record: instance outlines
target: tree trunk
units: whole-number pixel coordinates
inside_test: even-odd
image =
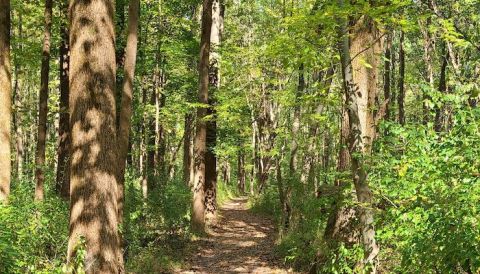
[[[192,149],[192,137],[193,123],[194,119],[192,113],[187,113],[185,116],[185,122],[184,137],[183,142],[184,140],[183,151],[183,179],[186,185],[190,187],[192,186]]]
[[[237,187],[240,194],[245,194],[246,173],[245,166],[245,154],[242,148],[241,149],[238,153],[237,172]]]
[[[441,65],[439,84],[438,90],[442,95],[446,93],[447,88],[446,81],[446,73],[448,62],[447,51],[446,49],[447,45],[444,45],[444,48],[442,58],[442,67]],[[435,111],[435,121],[434,128],[436,132],[441,132],[443,127],[443,117],[442,113],[443,111],[443,107],[441,106],[442,102],[438,102],[441,104],[436,106]]]
[[[71,142],[72,140],[70,227],[68,250],[68,260],[75,258],[80,238],[85,239],[86,248],[85,267],[87,274],[100,273],[124,273],[123,261],[118,232],[117,203],[117,183],[116,179],[118,163],[116,132],[115,81],[115,34],[113,21],[114,1],[104,0],[94,0],[88,1],[70,0],[70,42],[71,56],[69,81],[70,85]]]
[[[296,182],[296,175],[298,163],[298,141],[297,141],[300,128],[300,117],[301,113],[300,104],[300,98],[305,89],[304,64],[301,64],[298,70],[298,83],[297,90],[295,96],[295,102],[293,114],[293,121],[291,134],[293,137],[290,146],[289,173],[289,178],[286,185],[283,190],[284,190],[282,207],[283,215],[284,223],[283,221],[284,230],[286,231],[290,228],[291,214],[292,209],[291,206],[291,199],[293,186]],[[281,197],[282,195],[279,193]]]
[[[385,50],[384,72],[384,100],[385,100],[389,102],[390,101],[391,91],[391,62],[392,56],[391,52],[392,42],[392,35],[390,32],[387,36]],[[391,103],[387,103],[385,111],[385,120],[389,120],[390,110],[389,106],[390,104]]]
[[[379,248],[375,239],[375,231],[373,222],[374,214],[372,207],[372,194],[368,184],[363,158],[371,154],[372,144],[375,137],[375,120],[373,116],[373,109],[376,94],[378,55],[381,48],[381,42],[378,31],[373,20],[363,15],[357,20],[352,28],[351,41],[347,35],[347,19],[342,20],[340,32],[341,39],[340,52],[344,82],[347,96],[347,102],[350,127],[349,146],[352,157],[351,164],[352,176],[359,204],[358,211],[361,241],[365,255],[362,266],[370,266],[370,273],[376,273],[377,259]],[[338,1],[343,5],[343,0]],[[369,63],[369,68],[364,64]],[[355,55],[355,59],[350,58]]]
[[[13,98],[13,102],[15,107],[15,111],[13,113],[13,123],[15,134],[15,145],[16,155],[15,160],[16,176],[19,181],[21,181],[23,177],[23,173],[24,157],[25,151],[23,138],[24,138],[22,121],[23,121],[22,111],[23,113],[22,104],[22,94],[23,84],[20,78],[22,74],[22,69],[20,66],[19,62],[14,61],[14,77]],[[19,14],[18,23],[18,33],[14,34],[18,37],[19,41],[22,41],[23,37],[22,16],[23,15]],[[17,49],[20,53],[23,49],[22,43],[17,43]]]
[[[0,202],[7,200],[10,192],[11,168],[10,128],[11,116],[12,112],[11,107],[11,75],[10,52],[10,0],[0,0]]]
[[[381,47],[381,41],[379,37],[379,31],[372,20],[364,16],[357,21],[353,29],[353,36],[351,46],[351,56],[357,56],[357,59],[351,60],[352,80],[354,90],[349,90],[348,94],[349,102],[349,115],[351,132],[350,143],[351,155],[361,153],[362,156],[356,156],[351,158],[351,164],[353,179],[358,201],[361,205],[358,209],[359,216],[361,240],[364,248],[365,256],[363,263],[365,265],[371,265],[371,273],[376,273],[377,257],[379,250],[375,237],[374,220],[374,213],[372,207],[373,197],[367,179],[367,175],[362,157],[367,157],[371,154],[372,146],[376,134],[375,123],[373,112],[374,101],[376,96],[378,57]],[[369,63],[371,68],[366,67],[362,61]],[[369,49],[365,50],[365,45],[369,45]]]
[[[207,125],[205,118],[207,115],[207,109],[203,106],[197,109],[197,122],[194,143],[194,180],[193,193],[192,216],[192,230],[202,233],[205,229],[205,194],[204,190],[206,178],[206,154],[207,148],[206,144],[207,134]],[[210,45],[212,21],[212,0],[204,0],[203,5],[201,31],[200,53],[199,72],[199,95],[198,99],[200,104],[208,105],[209,75],[209,65]]]
[[[45,175],[44,177],[45,159],[46,140],[47,132],[47,116],[48,112],[49,72],[51,32],[52,20],[52,0],[45,0],[45,10],[44,14],[45,20],[44,38],[42,54],[41,73],[41,84],[39,96],[38,132],[37,137],[36,160],[35,159],[36,167],[35,176],[36,180],[35,195],[35,200],[40,201],[44,199],[44,187]]]
[[[402,31],[400,35],[399,52],[399,72],[398,93],[398,112],[399,122],[401,125],[405,125],[405,108],[404,110],[405,93],[404,81],[405,75],[405,54],[403,45],[404,43],[404,32]]]
[[[218,48],[221,42],[221,32],[223,25],[223,17],[222,6],[219,0],[213,0],[212,7],[212,20],[210,38],[211,45],[209,59],[209,83],[211,88],[208,97],[209,108],[207,110],[207,114],[210,118],[207,122],[207,130],[206,145],[207,149],[205,155],[206,159],[205,192],[205,198],[206,216],[207,220],[211,220],[216,217],[217,200],[216,202],[217,176],[217,159],[215,151],[217,130],[215,104],[216,106],[215,92],[220,88],[220,57]]]
[[[148,126],[146,138],[147,138],[146,147],[147,145],[147,175],[148,187],[149,191],[153,190],[156,186],[156,180],[155,176],[156,172],[155,158],[156,150],[156,121],[155,117],[149,116],[148,119]],[[151,106],[155,106],[156,102],[157,95],[156,94],[157,90],[154,86],[151,94],[149,104]]]
[[[129,146],[129,140],[131,124],[132,110],[132,105],[134,86],[134,79],[137,53],[139,14],[140,0],[130,0],[129,7],[127,45],[126,43],[125,55],[124,74],[119,122],[119,126],[117,135],[118,139],[118,167],[117,188],[118,194],[117,198],[118,212],[118,221],[122,222],[123,218],[125,174],[126,163]]]
[[[56,190],[62,198],[67,199],[70,197],[70,178],[69,169],[70,155],[70,126],[69,121],[70,117],[69,112],[69,79],[68,81],[69,73],[69,36],[67,22],[66,23],[67,18],[61,17],[61,41],[59,53],[60,53],[59,68],[60,90],[60,103],[59,110],[60,108],[59,129],[59,143],[57,153],[58,165],[57,163],[56,184]],[[66,16],[68,12],[68,3],[65,1],[60,4],[62,12]]]
[[[432,21],[428,18],[424,26],[420,20],[419,26],[424,39],[424,43],[423,47],[424,51],[424,61],[426,68],[426,79],[429,84],[430,90],[424,93],[423,98],[424,103],[423,104],[423,124],[426,125],[430,119],[430,109],[425,101],[430,100],[429,92],[434,90],[434,71],[432,54],[435,50],[435,46],[434,41],[430,36],[428,28]],[[399,60],[401,67],[401,60]],[[402,40],[403,32],[401,38]],[[401,44],[403,42],[401,39]]]
[[[163,125],[160,123],[159,118],[160,110],[165,107],[166,101],[166,96],[163,92],[164,74],[162,70],[159,75],[159,84],[158,84],[161,88],[162,92],[157,91],[156,94],[156,138],[157,142],[156,161],[156,166],[159,176],[165,181],[162,183],[166,183],[167,173],[166,153],[167,151],[166,137],[166,133]]]

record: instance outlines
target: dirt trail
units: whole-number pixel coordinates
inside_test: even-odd
[[[236,198],[224,204],[219,211],[219,218],[216,224],[212,226],[209,233],[209,237],[203,238],[198,241],[198,245],[192,257],[187,260],[190,269],[178,271],[177,273],[186,274],[205,274],[250,273],[262,274],[275,273],[294,273],[293,271],[284,269],[281,259],[277,258],[273,255],[273,251],[275,238],[275,233],[272,221],[260,216],[254,214],[247,209],[247,198]]]

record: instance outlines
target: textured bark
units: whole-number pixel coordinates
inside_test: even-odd
[[[193,192],[192,215],[192,230],[202,233],[205,229],[205,195],[204,190],[206,177],[206,153],[207,125],[205,119],[208,111],[203,105],[197,109],[197,120],[194,144],[194,181]],[[198,100],[200,104],[208,105],[209,77],[209,67],[210,41],[212,21],[212,0],[204,0],[203,5],[201,31],[200,51],[199,74],[199,93]]]
[[[123,218],[124,196],[125,170],[129,144],[129,140],[131,124],[132,110],[132,105],[134,86],[134,81],[137,52],[138,36],[139,12],[140,4],[139,0],[130,0],[129,6],[127,42],[125,52],[124,74],[122,91],[121,106],[119,116],[119,125],[117,134],[118,142],[118,170],[117,187],[118,195],[117,199],[118,213],[118,219],[121,223]]]
[[[61,42],[59,51],[60,53],[59,67],[60,91],[60,103],[59,107],[60,111],[59,124],[59,145],[57,151],[57,157],[58,161],[56,175],[56,190],[62,198],[67,199],[70,197],[70,176],[69,172],[70,160],[70,125],[69,121],[70,117],[69,112],[69,53],[69,37],[66,14],[68,13],[68,4],[66,0],[61,3],[61,10],[65,17],[61,17]]]
[[[212,7],[212,20],[210,38],[211,45],[209,59],[209,80],[210,88],[208,96],[208,105],[207,114],[210,118],[207,122],[206,145],[207,148],[205,156],[206,171],[205,176],[205,197],[206,219],[211,220],[215,218],[217,206],[216,196],[217,188],[217,158],[215,153],[217,129],[215,103],[216,105],[215,93],[220,86],[220,55],[218,49],[221,42],[221,33],[223,26],[223,15],[222,6],[219,0],[213,0]]]
[[[11,168],[11,162],[10,157],[11,153],[10,142],[11,102],[11,75],[10,52],[10,0],[0,0],[0,202],[7,200],[10,192]]]
[[[403,45],[404,41],[404,34],[402,31],[400,35],[399,52],[399,72],[398,93],[398,112],[399,122],[401,125],[405,125],[405,108],[404,110],[405,93],[404,81],[405,75],[405,54]]]
[[[85,270],[87,274],[100,273],[124,273],[123,261],[118,232],[117,203],[117,183],[116,179],[118,162],[116,134],[115,79],[116,66],[115,61],[115,34],[113,21],[114,11],[114,2],[106,0],[94,0],[88,1],[70,0],[70,47],[71,51],[70,74],[70,101],[72,154],[71,167],[70,231],[68,249],[68,261],[75,257],[79,239],[83,238],[86,242]]]
[[[45,179],[44,172],[47,129],[48,99],[49,72],[50,68],[49,61],[50,63],[50,49],[51,37],[52,15],[52,0],[45,0],[45,13],[44,11],[45,22],[44,37],[42,54],[41,73],[41,83],[39,97],[38,131],[37,136],[36,158],[35,162],[36,166],[35,176],[36,180],[35,195],[35,200],[44,200],[44,183]]]
[[[373,196],[367,181],[368,175],[365,170],[365,165],[363,157],[370,155],[372,150],[372,144],[375,138],[376,131],[373,110],[377,89],[378,57],[381,50],[381,41],[379,37],[380,33],[376,27],[374,21],[367,17],[362,17],[355,24],[352,30],[353,34],[350,51],[351,56],[358,56],[353,60],[347,57],[351,62],[353,85],[349,85],[349,112],[350,125],[351,129],[350,144],[351,154],[357,153],[361,153],[361,156],[352,157],[351,166],[354,184],[357,196],[357,199],[360,204],[358,211],[361,241],[365,251],[365,257],[363,263],[371,266],[371,273],[376,273],[377,257],[379,250],[375,237],[374,220],[374,213],[372,208]],[[363,62],[369,63],[370,67],[367,67]],[[367,49],[364,48],[368,45]]]
[[[351,161],[352,178],[354,183],[357,199],[360,204],[357,209],[359,221],[360,240],[366,253],[361,265],[370,265],[370,273],[376,273],[377,263],[377,257],[379,249],[375,239],[375,232],[373,220],[374,214],[372,207],[373,198],[368,183],[363,158],[371,154],[372,144],[375,137],[375,120],[373,116],[373,109],[376,93],[378,58],[381,48],[381,40],[374,21],[363,15],[356,21],[351,30],[351,41],[344,33],[348,33],[346,20],[342,20],[340,31],[340,52],[344,84],[347,100],[347,109],[349,117],[350,132],[349,141],[349,149],[352,156]],[[339,0],[339,4],[343,5],[343,0]]]

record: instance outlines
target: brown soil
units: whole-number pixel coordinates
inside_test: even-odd
[[[197,241],[195,251],[187,261],[190,269],[176,271],[176,273],[183,274],[212,274],[235,273],[254,273],[258,274],[271,273],[295,273],[291,270],[288,270],[283,266],[281,258],[276,257],[273,251],[275,244],[275,234],[273,222],[265,217],[256,215],[249,211],[247,205],[247,198],[237,198],[229,201],[220,208],[217,222],[210,227],[207,237],[202,238]]]

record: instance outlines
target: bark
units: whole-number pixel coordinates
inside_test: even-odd
[[[183,179],[186,185],[190,187],[192,186],[192,178],[193,180],[192,171],[192,141],[193,121],[194,121],[192,112],[185,115],[185,122],[184,137],[183,142],[184,140],[183,151]]]
[[[206,145],[207,148],[205,156],[206,171],[205,178],[205,200],[206,216],[207,220],[215,219],[217,206],[216,196],[217,180],[217,158],[215,153],[217,129],[215,103],[216,105],[215,93],[220,86],[220,66],[219,68],[220,58],[218,48],[221,42],[221,32],[223,25],[223,17],[222,6],[219,0],[213,0],[212,7],[212,20],[210,38],[210,43],[211,45],[209,59],[209,80],[210,88],[208,96],[208,104],[207,115],[210,117],[207,122]]]
[[[439,85],[438,90],[442,95],[446,93],[447,89],[446,80],[446,73],[448,62],[447,54],[446,50],[446,46],[445,44],[442,59],[442,63],[440,73]],[[435,109],[435,119],[434,128],[436,132],[438,132],[442,131],[443,125],[443,118],[444,118],[442,114],[443,110],[442,103],[437,101],[437,105],[438,104]]]
[[[285,231],[289,229],[291,220],[291,215],[292,209],[291,204],[292,190],[293,186],[296,182],[296,175],[298,164],[298,150],[299,146],[298,141],[298,136],[300,128],[300,98],[305,89],[304,66],[305,65],[301,64],[298,71],[299,74],[298,79],[298,83],[297,90],[295,96],[295,102],[293,114],[293,121],[291,134],[293,138],[290,147],[289,172],[289,179],[286,185],[282,191],[284,191],[283,198],[282,208],[283,218],[283,225]],[[281,163],[277,163],[278,166]]]
[[[404,107],[405,97],[405,89],[404,85],[405,71],[405,54],[403,45],[404,41],[404,32],[402,31],[400,35],[399,52],[399,72],[398,93],[398,112],[399,122],[401,125],[405,125],[405,111]]]
[[[116,65],[115,60],[115,33],[113,21],[114,11],[114,1],[102,0],[94,0],[88,1],[70,0],[70,44],[71,56],[69,81],[70,85],[70,115],[72,150],[71,170],[70,228],[68,248],[68,262],[75,257],[80,237],[86,241],[85,269],[87,274],[100,273],[124,273],[123,261],[118,232],[117,197],[117,183],[116,179],[118,163],[116,131],[115,80]]]
[[[125,172],[127,156],[128,154],[132,112],[132,105],[134,86],[135,69],[137,56],[139,13],[140,4],[139,0],[130,0],[129,6],[128,23],[128,29],[127,42],[125,52],[125,56],[124,73],[122,93],[118,132],[117,131],[118,143],[118,169],[117,188],[118,194],[117,198],[118,214],[118,218],[119,222],[122,222],[123,216],[125,180]]]
[[[52,0],[45,0],[45,13],[44,11],[45,22],[44,37],[42,54],[41,73],[41,83],[39,99],[38,130],[37,137],[36,160],[35,159],[36,167],[35,176],[36,180],[35,195],[35,200],[39,201],[44,199],[44,185],[45,177],[44,173],[46,141],[47,133],[48,95],[49,76],[50,64],[49,66],[50,58],[51,28],[52,24]]]
[[[10,126],[12,112],[11,105],[11,75],[10,52],[10,0],[0,0],[0,202],[7,200],[10,192],[11,168],[11,160],[10,156],[11,152],[10,143]]]
[[[372,143],[375,137],[375,120],[373,116],[373,109],[376,93],[378,57],[381,47],[381,41],[374,21],[363,15],[354,24],[351,31],[351,42],[347,34],[347,20],[341,20],[340,38],[340,52],[345,91],[347,96],[347,107],[350,129],[349,144],[350,154],[356,156],[351,158],[351,167],[353,180],[359,204],[358,209],[360,240],[364,248],[365,256],[361,264],[370,267],[369,273],[376,273],[377,259],[379,248],[375,239],[375,231],[373,222],[374,214],[372,207],[373,198],[368,183],[363,158],[371,154]],[[343,1],[339,0],[340,4],[343,5]]]
[[[365,168],[364,158],[371,154],[372,146],[376,134],[375,123],[373,112],[373,108],[376,95],[378,56],[381,49],[381,43],[379,36],[379,31],[376,27],[374,21],[366,17],[362,17],[356,23],[353,29],[353,34],[350,51],[352,56],[357,56],[356,59],[345,58],[351,60],[351,70],[354,72],[351,78],[353,82],[349,80],[346,81],[349,88],[348,92],[349,104],[348,110],[349,114],[351,133],[350,140],[350,147],[351,153],[362,154],[351,158],[351,166],[354,184],[357,196],[357,199],[360,204],[358,210],[361,240],[365,253],[363,264],[371,266],[371,273],[376,273],[377,259],[379,248],[375,240],[374,217],[374,213],[372,207],[373,200],[372,193],[368,184]],[[371,67],[365,66],[361,59],[365,60]],[[368,49],[364,50],[366,45],[368,45]]]
[[[193,192],[192,215],[192,230],[202,233],[205,229],[205,191],[204,193],[206,170],[206,153],[207,125],[205,118],[207,115],[207,108],[204,106],[197,108],[197,122],[194,143],[194,181]],[[200,51],[199,74],[199,93],[198,100],[200,104],[208,105],[209,77],[209,66],[210,44],[212,21],[212,0],[204,0],[203,5],[201,31]]]
[[[392,36],[393,35],[389,34],[387,36],[385,48],[385,52],[384,73],[384,100],[389,101],[390,101],[391,91],[391,62],[392,56],[391,52],[392,42]],[[390,110],[389,105],[391,104],[387,103],[385,113],[385,120],[389,120]]]
[[[22,112],[22,92],[23,84],[20,78],[22,74],[21,69],[19,62],[14,62],[14,78],[13,99],[15,110],[13,113],[13,123],[15,134],[15,142],[16,160],[15,164],[17,173],[16,175],[18,180],[21,181],[23,174],[23,168],[25,151],[23,139],[23,135]],[[21,42],[23,39],[22,15],[19,13],[18,24],[18,33],[15,34]],[[23,49],[22,43],[18,43],[17,45],[18,47],[17,49],[20,53]]]
[[[62,17],[61,30],[61,36],[59,68],[60,90],[60,103],[59,110],[60,108],[59,129],[59,144],[57,152],[57,158],[58,160],[56,178],[56,190],[62,198],[67,199],[70,197],[70,176],[69,172],[70,160],[70,126],[69,121],[70,117],[69,112],[69,79],[68,81],[69,73],[69,36],[67,23],[67,19]],[[61,10],[66,17],[68,10],[68,3],[65,1],[61,3]]]
[[[156,148],[156,121],[155,117],[150,116],[148,119],[148,128],[146,137],[147,155],[147,175],[148,187],[149,191],[153,190],[156,186],[155,178],[156,170],[155,160]],[[151,106],[155,106],[156,102],[157,90],[155,86],[151,92],[149,104]]]

